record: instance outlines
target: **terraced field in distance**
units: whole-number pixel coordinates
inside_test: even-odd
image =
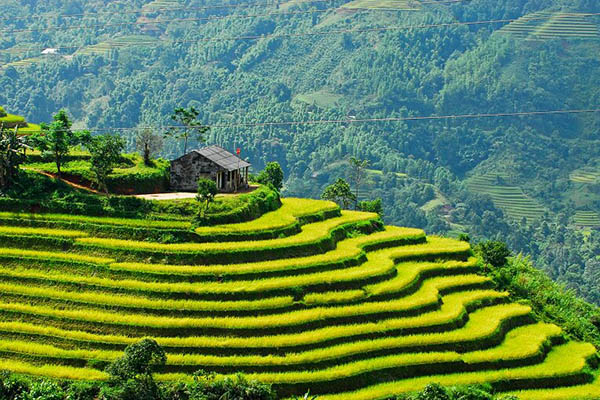
[[[84,47],[76,51],[74,55],[108,55],[113,50],[133,47],[138,46],[150,45],[156,42],[158,39],[150,36],[138,35],[130,35],[110,39],[96,44]]]
[[[382,9],[405,10],[417,10],[421,8],[420,1],[416,0],[355,0],[343,5],[342,8],[357,9]]]
[[[589,184],[600,183],[600,170],[593,168],[583,168],[573,171],[570,175],[570,180],[576,183]]]
[[[490,195],[495,205],[506,213],[507,216],[516,221],[520,221],[523,217],[529,221],[541,218],[546,210],[544,207],[535,200],[525,194],[521,188],[504,183],[508,177],[506,174],[487,174],[480,176],[472,177],[467,180],[467,185],[470,190],[480,193]]]
[[[183,7],[186,5],[181,2],[177,0],[154,0],[142,6],[142,10],[145,12],[150,12],[164,10],[178,9]]]
[[[576,211],[574,218],[575,225],[582,228],[600,228],[600,216],[597,212],[591,211]]]
[[[587,14],[581,13],[553,12],[536,12],[524,16],[500,29],[500,32],[506,33],[521,39],[530,40],[565,39],[592,39],[596,40],[600,37],[597,24],[592,21]]]
[[[304,394],[308,389],[320,399],[373,400],[420,389],[432,381],[448,384],[491,383],[498,391],[525,390],[530,399],[545,399],[548,393],[579,393],[583,399],[600,388],[594,381],[595,348],[589,344],[569,341],[558,326],[535,321],[529,306],[510,302],[508,294],[495,290],[490,279],[483,275],[468,243],[440,237],[428,237],[419,229],[384,226],[376,214],[340,210],[331,202],[284,198],[282,208],[251,222],[203,228],[196,232],[184,221],[154,221],[63,215],[0,213],[0,370],[64,379],[103,380],[108,377],[102,368],[122,354],[123,349],[145,337],[153,337],[167,350],[167,364],[157,373],[157,380],[188,380],[199,369],[225,375],[243,372],[250,378],[273,384],[282,398]],[[165,231],[189,241],[173,245],[151,241]]]
[[[27,123],[24,117],[12,114],[8,114],[4,117],[0,117],[0,124],[4,124],[5,128],[12,128],[20,125],[18,133],[22,135],[27,135],[33,133],[38,132],[42,129],[39,125],[31,123]]]

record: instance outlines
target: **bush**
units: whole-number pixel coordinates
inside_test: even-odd
[[[7,115],[7,114],[2,106],[0,106],[0,118],[8,116]]]
[[[480,243],[475,247],[475,251],[481,256],[484,262],[491,265],[496,268],[498,268],[506,264],[507,260],[511,253],[506,244],[502,242],[498,241],[489,241]]]
[[[270,386],[256,381],[248,381],[242,375],[238,375],[234,378],[216,379],[214,375],[206,375],[202,376],[201,373],[196,375],[194,383],[189,386],[189,400],[220,400],[225,399],[248,400],[276,400],[277,398],[275,393]]]
[[[255,219],[268,212],[278,209],[282,203],[278,191],[274,188],[270,186],[263,186],[251,193],[240,195],[239,198],[241,205],[239,207],[214,214],[198,212],[195,221],[196,226],[203,226],[227,224],[243,222]]]
[[[271,162],[267,164],[264,170],[260,172],[256,178],[257,182],[263,184],[268,185],[272,185],[279,191],[282,189],[283,185],[284,176],[282,168],[278,162]]]

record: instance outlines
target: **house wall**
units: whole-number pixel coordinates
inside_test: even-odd
[[[237,171],[228,172],[198,153],[192,152],[185,156],[171,162],[170,175],[170,187],[173,191],[196,192],[198,187],[197,183],[200,178],[210,179],[216,182],[219,191],[224,192],[233,192],[235,189],[235,179],[237,179]],[[240,169],[242,181],[238,189],[243,189],[248,187],[247,178],[247,171]],[[221,173],[221,179],[216,178]],[[218,185],[222,182],[222,186]]]
[[[181,158],[176,160],[171,163],[170,175],[171,189],[177,191],[188,191],[195,192],[198,186],[197,183],[200,178],[206,178],[216,181],[219,167],[211,161],[196,153],[191,153]]]

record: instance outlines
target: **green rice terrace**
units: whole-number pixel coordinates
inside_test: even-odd
[[[4,108],[0,106],[0,125],[4,126],[4,128],[13,129],[18,128],[18,132],[24,135],[29,134],[40,131],[40,126],[36,124],[28,123],[24,117],[7,113]]]
[[[600,228],[600,216],[597,212],[591,211],[576,211],[574,218],[575,225],[579,227],[588,228]]]
[[[416,0],[355,0],[343,5],[342,8],[357,9],[382,9],[405,10],[416,10],[420,9],[420,1]]]
[[[532,40],[561,39],[599,39],[598,25],[588,15],[581,13],[551,12],[537,12],[526,15],[511,23],[503,27],[500,32],[506,33],[521,39]]]
[[[522,399],[598,398],[600,383],[595,383],[596,349],[590,344],[569,341],[558,326],[535,321],[529,306],[510,302],[508,293],[495,290],[489,278],[483,275],[468,243],[439,237],[428,237],[419,229],[384,226],[377,214],[341,210],[332,202],[285,198],[280,208],[248,222],[193,228],[189,222],[47,214],[1,213],[0,370],[59,379],[106,380],[103,368],[122,354],[123,349],[145,337],[152,337],[167,351],[167,363],[155,376],[162,381],[191,380],[191,374],[200,369],[226,375],[244,372],[249,378],[269,383],[283,396],[303,395],[307,390],[325,400],[385,399],[390,395],[420,389],[430,382],[453,384],[490,383],[497,391],[514,391]],[[163,233],[186,240],[171,244],[152,241]]]
[[[546,211],[546,209],[534,199],[526,195],[520,187],[514,186],[507,184],[508,176],[504,174],[495,173],[497,174],[487,174],[470,178],[467,182],[469,189],[476,192],[489,195],[492,199],[495,205],[504,211],[508,217],[519,222],[523,217],[529,221],[541,218]]]

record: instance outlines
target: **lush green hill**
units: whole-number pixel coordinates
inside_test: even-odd
[[[341,211],[331,202],[284,198],[282,208],[250,222],[201,228],[193,236],[183,222],[40,214],[34,215],[7,213],[0,216],[1,229],[0,369],[61,379],[106,380],[103,367],[120,356],[122,349],[144,337],[153,337],[167,351],[167,363],[157,374],[159,380],[190,380],[190,374],[200,369],[226,375],[243,371],[249,378],[271,383],[283,397],[310,391],[323,399],[378,399],[423,388],[427,383],[460,384],[489,383],[499,392],[521,390],[517,395],[527,399],[597,398],[600,386],[594,383],[595,347],[569,340],[556,325],[536,321],[529,306],[509,301],[508,293],[495,290],[490,278],[483,275],[468,243],[434,236],[426,237],[422,230],[382,225],[377,214]],[[148,230],[149,239],[161,231],[187,239],[186,243],[170,244],[134,240]],[[277,239],[263,240],[264,232],[280,229],[282,233]],[[301,230],[286,230],[286,225],[302,223]],[[214,235],[224,238],[216,244],[205,241]]]

